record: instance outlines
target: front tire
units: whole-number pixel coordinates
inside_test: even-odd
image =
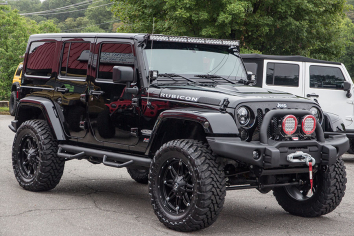
[[[9,111],[11,116],[15,116],[16,111],[17,107],[17,104],[16,91],[12,91],[11,94],[9,102]]]
[[[294,186],[290,187],[274,188],[274,195],[279,204],[283,209],[291,214],[304,217],[315,217],[327,214],[333,211],[340,203],[345,193],[347,179],[343,158],[338,158],[335,164],[328,167],[326,171],[320,169],[314,176],[314,191],[312,195],[308,197],[309,188],[301,191]]]
[[[29,191],[45,191],[53,189],[59,182],[62,177],[65,161],[57,156],[57,144],[53,137],[46,121],[42,120],[30,120],[23,123],[18,130],[14,140],[12,154],[12,163],[15,176],[20,186]]]
[[[151,203],[155,213],[161,222],[168,228],[178,231],[193,231],[202,229],[207,227],[214,223],[222,209],[226,194],[226,181],[223,170],[223,166],[219,163],[208,146],[199,141],[193,140],[173,140],[163,145],[157,152],[151,163],[149,178],[149,191],[151,198]]]

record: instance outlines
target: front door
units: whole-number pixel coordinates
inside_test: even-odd
[[[349,98],[346,97],[346,93],[343,89],[343,82],[346,81],[345,73],[343,73],[341,65],[332,65],[313,63],[307,63],[306,69],[305,96],[314,100],[316,99],[319,103],[323,111],[339,115],[342,118],[347,129],[354,129],[353,116],[353,97]],[[352,81],[346,80],[350,83]]]
[[[91,75],[91,79],[88,105],[90,124],[96,140],[103,143],[105,146],[123,149],[129,149],[129,146],[133,146],[137,144],[139,131],[138,133],[139,116],[138,109],[132,105],[132,101],[133,95],[125,92],[126,84],[117,84],[112,82],[113,66],[128,66],[135,69],[135,57],[132,42],[122,41],[112,41],[112,39],[106,39],[98,38],[93,53],[93,63]]]

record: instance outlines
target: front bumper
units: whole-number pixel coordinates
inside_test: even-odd
[[[337,158],[345,153],[350,147],[349,141],[345,134],[331,133],[325,135],[319,123],[317,123],[315,132],[317,140],[293,141],[274,141],[267,138],[267,130],[273,116],[280,116],[291,114],[298,116],[302,116],[312,114],[308,111],[302,110],[282,109],[284,110],[273,110],[268,112],[264,117],[260,130],[260,141],[255,141],[247,142],[243,141],[238,137],[207,137],[207,140],[214,153],[221,156],[253,165],[266,169],[295,167],[304,166],[304,163],[295,163],[287,160],[287,155],[300,151],[309,154],[314,158],[317,164],[328,165],[334,164]],[[253,157],[253,152],[255,151],[259,152],[259,158],[255,159]]]
[[[317,164],[328,165],[334,164],[337,158],[346,152],[349,148],[349,141],[345,134],[332,134],[325,138],[325,142],[319,142],[314,140],[308,141],[283,141],[266,144],[260,143],[259,141],[249,142],[241,141],[241,139],[237,137],[207,137],[207,140],[213,152],[220,156],[231,159],[240,161],[266,169],[271,168],[281,168],[288,167],[305,166],[301,163],[292,163],[287,160],[288,155],[297,151],[301,151],[309,154],[315,159]],[[261,156],[257,159],[253,159],[253,151],[258,151]]]

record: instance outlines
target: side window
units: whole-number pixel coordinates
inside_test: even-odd
[[[44,42],[40,41],[42,42],[32,42],[28,53],[28,58],[26,68],[26,75],[45,76],[50,76],[52,72],[52,67],[55,50],[56,44],[56,42]]]
[[[269,85],[276,85],[283,86],[298,87],[299,85],[299,65],[295,64],[277,63],[267,63],[266,80],[266,84]]]
[[[88,61],[89,57],[90,43],[88,42],[66,42],[68,43],[64,43],[62,59],[61,64],[60,75],[62,76],[79,77],[86,77]]]
[[[21,70],[22,72],[23,65],[21,65],[23,64],[19,65],[16,72],[16,76],[20,76],[21,74]]]
[[[119,65],[132,66],[133,68],[134,64],[134,56],[132,47],[130,44],[110,43],[105,43],[101,45],[101,47],[99,59],[99,65],[98,76],[96,76],[100,79],[108,79],[112,80],[113,67]]]
[[[251,71],[253,74],[257,74],[257,70],[258,66],[257,63],[244,63],[247,71]]]
[[[343,89],[343,83],[345,79],[340,68],[335,67],[323,66],[310,66],[310,87],[312,88],[333,89]]]

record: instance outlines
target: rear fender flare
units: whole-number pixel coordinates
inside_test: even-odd
[[[229,113],[223,113],[219,111],[201,110],[168,110],[161,113],[158,118],[152,131],[148,146],[145,154],[149,156],[151,148],[156,140],[158,139],[158,134],[161,127],[163,123],[167,122],[172,119],[176,119],[192,121],[200,124],[203,128],[205,135],[211,137],[216,136],[231,137],[237,137],[239,134],[239,132],[234,119]]]
[[[15,130],[17,130],[24,121],[28,120],[19,116],[23,110],[32,108],[38,108],[41,110],[45,120],[46,120],[57,140],[66,140],[67,138],[64,132],[63,127],[62,121],[64,120],[64,116],[61,109],[59,105],[54,103],[50,99],[39,97],[34,97],[29,96],[24,98],[20,100],[15,118],[18,121]]]

